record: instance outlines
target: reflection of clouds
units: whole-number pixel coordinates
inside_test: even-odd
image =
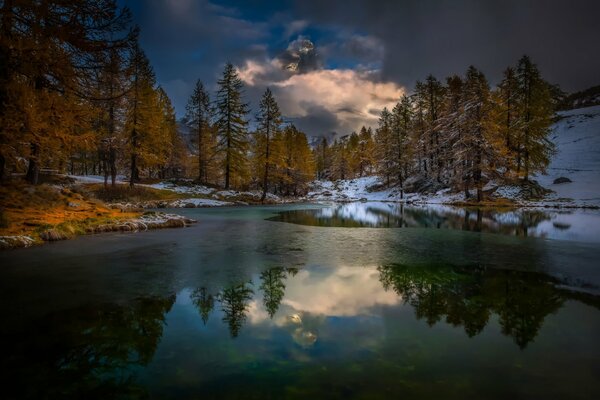
[[[382,288],[376,268],[356,267],[339,267],[335,269],[301,270],[294,276],[286,278],[286,290],[280,308],[273,319],[273,323],[278,326],[304,325],[307,315],[318,316],[344,316],[348,317],[368,314],[370,308],[379,305],[394,305],[401,302],[401,298],[393,292],[387,292]],[[248,312],[248,321],[253,324],[259,324],[269,320],[269,316],[262,303],[261,299],[254,299],[249,303]]]
[[[247,314],[248,321],[252,324],[256,324],[261,323],[269,319],[269,315],[264,307],[261,302],[256,299],[253,299],[248,303]]]
[[[322,271],[301,270],[295,277],[288,279],[288,285],[283,303],[298,311],[329,316],[354,316],[367,313],[370,307],[382,304],[391,305],[399,303],[400,299],[395,293],[385,292],[380,284],[377,270],[373,268],[345,267],[340,267],[334,270],[327,270],[329,274],[324,277]]]

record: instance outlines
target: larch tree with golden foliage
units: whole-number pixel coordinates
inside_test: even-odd
[[[271,171],[282,163],[281,148],[280,143],[274,142],[275,138],[279,138],[278,134],[281,129],[282,119],[279,107],[270,89],[267,88],[261,99],[259,106],[259,111],[257,117],[257,121],[258,125],[255,137],[255,149],[254,153],[256,166],[259,179],[262,178],[262,190],[261,203],[265,200],[272,176]]]

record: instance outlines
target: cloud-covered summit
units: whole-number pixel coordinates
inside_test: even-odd
[[[378,112],[384,107],[392,107],[404,92],[402,88],[394,83],[381,81],[379,71],[347,68],[324,68],[318,59],[318,46],[305,37],[300,37],[290,43],[286,52],[273,58],[260,60],[248,59],[238,70],[241,77],[251,92],[262,91],[268,86],[273,91],[280,105],[283,114],[299,128],[311,136],[329,136],[333,133],[346,134],[359,130],[362,125],[371,126],[377,124]]]
[[[402,87],[412,88],[415,82],[431,73],[441,79],[452,74],[462,74],[471,63],[481,69],[492,83],[498,82],[502,70],[526,53],[538,64],[545,78],[567,90],[580,90],[599,84],[600,52],[594,50],[600,47],[600,3],[596,0],[508,0],[501,2],[470,0],[445,1],[397,0],[257,1],[227,0],[213,2],[206,0],[118,0],[132,9],[135,20],[141,27],[141,43],[156,69],[157,78],[172,99],[177,111],[181,115],[195,82],[199,78],[212,90],[226,61],[238,66],[247,85],[247,99],[255,108],[263,88],[272,85],[285,112],[312,136],[332,131],[347,133],[361,123],[375,123],[374,111],[402,92]]]

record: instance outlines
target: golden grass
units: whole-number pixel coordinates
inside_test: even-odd
[[[110,220],[132,218],[137,217],[139,213],[127,212],[108,208],[100,201],[90,198],[66,188],[60,188],[43,184],[38,186],[33,186],[22,183],[11,183],[0,186],[0,236],[11,235],[28,235],[37,240],[45,238],[49,239],[61,237],[65,238],[84,233],[87,227],[96,224],[100,224]]]

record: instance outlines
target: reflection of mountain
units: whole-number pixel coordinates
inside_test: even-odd
[[[479,268],[459,268],[451,266],[426,266],[414,267],[396,264],[379,267],[381,282],[386,290],[392,289],[414,308],[416,317],[427,321],[430,326],[445,318],[446,322],[455,326],[463,326],[466,333],[470,336],[478,335],[487,324],[491,315],[496,313],[504,334],[512,337],[521,349],[533,341],[541,327],[546,316],[555,312],[560,308],[565,300],[583,296],[556,287],[556,282],[547,276],[539,273]]]
[[[359,203],[337,204],[327,208],[285,211],[270,220],[316,226],[353,227],[404,227],[443,228],[461,230],[500,233],[521,236],[528,236],[531,229],[539,225],[542,221],[549,220],[550,216],[544,212],[535,210],[501,211],[481,208],[465,209],[446,207],[427,207],[407,206],[400,204],[369,202],[371,203]]]
[[[143,390],[134,384],[132,367],[149,364],[162,335],[165,318],[175,300],[174,296],[145,298],[125,305],[88,306],[52,314],[30,326],[25,326],[21,330],[2,337],[4,347],[1,366],[6,379],[19,391],[18,398],[113,398],[143,395]]]

